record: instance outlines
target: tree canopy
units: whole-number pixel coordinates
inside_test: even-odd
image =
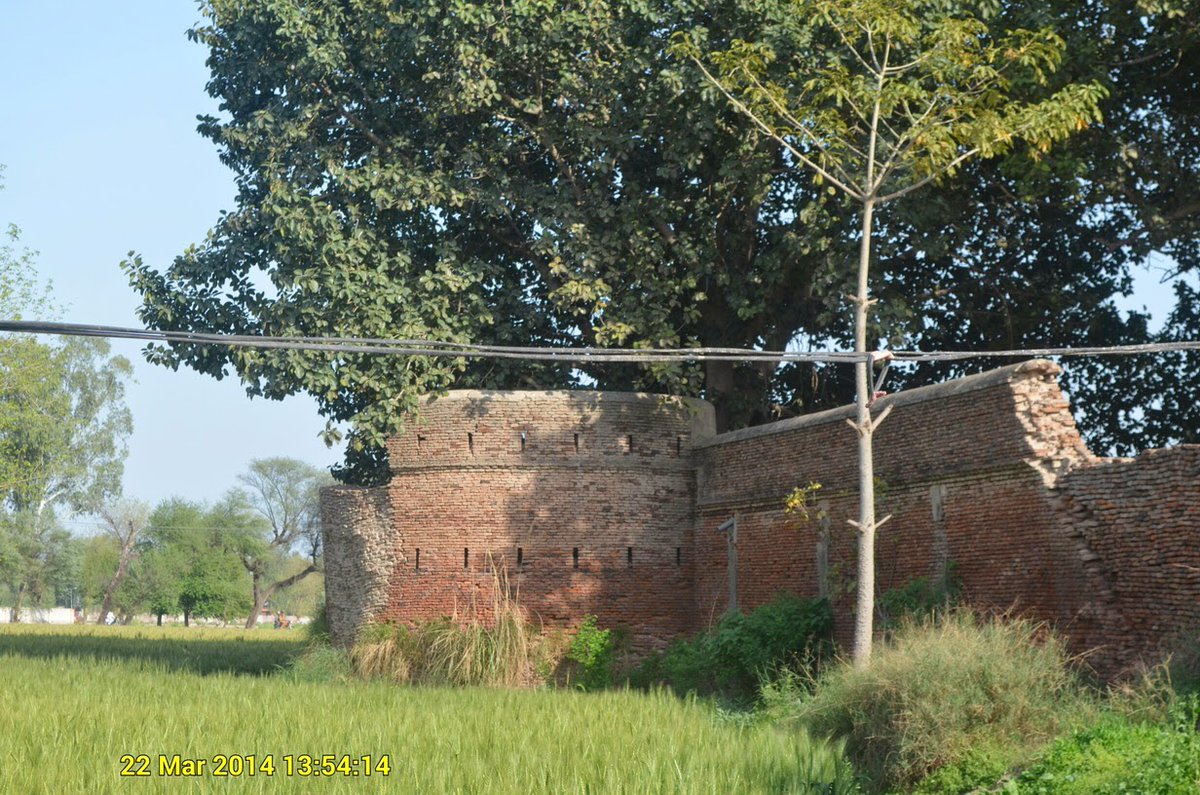
[[[214,617],[228,620],[245,612],[251,603],[248,577],[242,566],[239,554],[244,540],[258,532],[257,522],[238,505],[231,505],[228,500],[210,506],[175,498],[160,503],[151,514],[139,547],[139,553],[121,590],[125,601],[159,615],[183,612],[186,624],[193,617]]]
[[[152,328],[251,334],[420,338],[493,344],[782,347],[851,339],[845,267],[858,236],[851,207],[787,163],[786,151],[731,108],[714,111],[712,86],[666,52],[671,35],[684,30],[706,49],[722,50],[734,39],[768,44],[781,64],[811,42],[810,20],[792,13],[791,3],[612,0],[583,3],[360,0],[208,0],[192,37],[209,49],[210,90],[223,109],[200,124],[238,180],[238,205],[219,219],[209,237],[161,270],[132,256],[125,267],[142,297],[141,318]],[[1055,27],[1066,40],[1064,63],[1048,85],[1015,86],[1030,102],[1069,83],[1098,81],[1108,89],[1105,120],[1051,159],[1021,146],[993,164],[967,166],[932,195],[898,203],[880,230],[875,338],[906,345],[984,348],[1146,339],[1144,322],[1117,312],[1112,303],[1150,250],[1170,254],[1182,268],[1196,268],[1196,112],[1197,40],[1195,0],[1105,0],[1091,4],[971,4],[991,29]],[[544,387],[583,384],[700,394],[713,401],[725,429],[842,402],[851,394],[849,373],[815,367],[586,365],[581,368],[175,346],[151,351],[152,360],[222,376],[234,371],[252,394],[276,398],[304,390],[315,397],[330,426],[351,422],[350,477],[371,480],[370,454],[416,405],[417,394],[451,386]],[[1068,373],[1094,441],[1121,443],[1101,391],[1085,383],[1122,383],[1122,368],[1091,362]],[[949,368],[925,367],[904,378],[910,385],[948,374]]]

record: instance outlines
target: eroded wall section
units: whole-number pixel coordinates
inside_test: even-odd
[[[337,646],[352,644],[362,623],[386,607],[390,582],[395,565],[395,534],[386,490],[338,486],[323,489],[321,495],[321,514],[325,571],[326,613],[331,639]]]
[[[1162,659],[1163,655],[1194,642],[1200,627],[1200,445],[1185,445],[1176,448],[1146,451],[1133,459],[1107,459],[1063,475],[1058,484],[1063,500],[1062,522],[1085,541],[1090,554],[1083,562],[1104,584],[1103,590],[1093,594],[1088,608],[1114,616],[1090,636],[1078,638],[1080,646],[1094,650],[1104,669],[1119,672]]]

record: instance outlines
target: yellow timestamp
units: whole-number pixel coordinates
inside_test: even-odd
[[[194,778],[198,777],[231,778],[272,777],[277,775],[292,777],[356,777],[389,776],[392,768],[390,755],[308,754],[275,754],[255,755],[219,754],[203,757],[174,754],[124,754],[119,757],[120,777]]]

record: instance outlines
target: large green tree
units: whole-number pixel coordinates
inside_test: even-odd
[[[1056,148],[1053,157],[1034,162],[1021,154],[968,165],[957,178],[898,205],[882,220],[888,244],[881,248],[879,290],[883,336],[898,344],[928,349],[979,350],[1074,345],[1110,345],[1200,338],[1200,328],[1189,311],[1200,265],[1200,105],[1194,99],[1200,84],[1200,6],[1193,0],[1112,0],[1082,3],[1059,2],[995,4],[992,26],[1041,26],[1051,21],[1066,43],[1063,66],[1050,78],[1052,88],[1070,81],[1097,81],[1108,90],[1100,105],[1104,119]],[[1123,453],[1195,439],[1200,416],[1191,397],[1200,354],[1064,360],[1066,382],[1085,435],[1095,450]],[[1146,314],[1119,312],[1113,300],[1130,290],[1130,274],[1149,260],[1168,270],[1166,278],[1183,275],[1168,328],[1154,335]],[[1004,360],[984,359],[968,363],[929,363],[897,376],[892,385],[920,384],[995,366]],[[1162,322],[1170,307],[1163,307],[1153,320]]]
[[[7,462],[13,473],[3,485],[2,499],[4,536],[0,538],[0,568],[15,595],[12,614],[15,621],[26,598],[40,598],[57,563],[65,534],[57,522],[58,512],[91,510],[120,492],[127,438],[132,429],[131,416],[124,402],[124,388],[132,366],[122,357],[110,357],[106,341],[74,338],[54,347],[26,338],[8,341],[6,356],[0,364],[0,459]]]
[[[246,333],[356,336],[524,344],[706,345],[772,348],[854,338],[840,297],[854,289],[840,265],[857,240],[852,209],[788,164],[784,151],[731,109],[713,112],[702,77],[666,56],[666,42],[674,31],[695,31],[712,50],[739,39],[770,44],[783,64],[808,41],[811,19],[794,16],[789,3],[614,0],[583,3],[290,0],[209,0],[193,37],[209,48],[210,90],[224,110],[200,124],[238,178],[238,200],[204,242],[161,270],[133,256],[125,267],[144,299],[141,318],[153,328]],[[1068,40],[1061,82],[1102,81],[1111,91],[1104,111],[1113,122],[1089,131],[1070,155],[1035,161],[1022,149],[994,164],[967,167],[933,194],[898,204],[880,230],[878,337],[899,344],[982,347],[1145,338],[1146,330],[1110,304],[1148,250],[1166,251],[1183,263],[1194,254],[1195,116],[1195,16],[1163,3],[1111,0],[1081,5],[1061,1],[1048,4],[941,4],[978,10],[998,29],[1055,25]],[[243,378],[250,393],[276,398],[302,390],[314,395],[329,423],[352,422],[350,457],[359,480],[373,476],[359,448],[373,449],[415,405],[415,394],[452,385],[561,386],[589,377],[602,387],[668,389],[713,399],[723,428],[843,401],[853,392],[851,374],[829,368],[708,363],[701,368],[585,364],[579,368],[177,347],[151,351],[154,361]],[[896,384],[940,378],[949,370],[928,366]],[[1100,428],[1106,407],[1095,402],[1090,428]],[[1027,86],[1034,100],[1051,86]]]
[[[183,613],[185,625],[194,617],[214,617],[226,620],[243,613],[249,606],[249,582],[241,562],[240,552],[246,538],[257,532],[257,523],[240,505],[224,500],[210,506],[175,498],[162,501],[153,511],[139,543],[139,552],[119,595],[156,615],[160,624],[164,614]]]
[[[126,266],[144,301],[141,316],[152,327],[253,333],[437,338],[450,341],[528,344],[782,346],[802,330],[820,328],[827,247],[839,236],[810,234],[830,223],[806,177],[783,167],[779,147],[751,135],[748,122],[701,103],[702,80],[663,54],[671,28],[703,18],[734,28],[749,18],[740,4],[601,2],[558,4],[526,0],[501,6],[488,2],[240,2],[206,3],[206,20],[193,34],[210,48],[211,90],[226,110],[200,126],[238,176],[238,209],[224,216],[205,244],[188,251],[163,273],[133,258]],[[420,392],[460,385],[561,386],[587,374],[606,386],[703,391],[717,403],[722,426],[762,417],[772,369],[717,362],[696,368],[542,367],[354,356],[321,356],[178,347],[154,352],[155,360],[221,374],[231,365],[254,393],[277,397],[303,389],[316,397],[328,418],[355,422],[356,440],[378,444]],[[795,20],[753,20],[754,24],[787,29]]]
[[[58,525],[57,511],[91,509],[120,490],[126,439],[131,430],[131,417],[124,403],[124,387],[132,366],[123,357],[110,357],[107,342],[78,339],[50,346],[27,335],[0,334],[0,578],[13,594],[11,619],[18,620],[23,603],[40,601],[76,560],[68,533]],[[0,314],[8,318],[53,317],[58,311],[48,285],[43,285],[34,268],[35,253],[19,245],[19,229],[9,226],[6,243],[0,244]]]

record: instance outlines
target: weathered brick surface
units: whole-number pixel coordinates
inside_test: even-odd
[[[1057,532],[1053,501],[1037,465],[1053,472],[1090,460],[1054,378],[1059,368],[1048,362],[1032,362],[885,398],[873,409],[876,416],[891,404],[892,410],[875,437],[875,473],[882,484],[877,513],[893,517],[877,534],[877,588],[881,592],[920,576],[936,576],[953,560],[969,600],[985,609],[1016,609],[1032,617],[1074,623],[1088,590],[1070,541]],[[856,574],[856,535],[846,521],[857,516],[856,437],[845,420],[853,415],[850,407],[711,438],[698,447],[697,612],[704,617],[720,616],[728,601],[725,540],[713,531],[726,518],[739,518],[739,607],[752,608],[784,590],[815,596],[826,591],[834,598],[836,635],[844,642],[851,640],[853,599],[847,591]],[[793,486],[817,482],[828,519],[800,526],[781,510],[784,499]],[[819,544],[823,532],[828,538],[828,573],[824,585],[818,575]]]
[[[386,608],[391,573],[395,565],[395,534],[386,492],[382,490],[340,486],[323,489],[321,496],[321,514],[326,582],[326,612],[332,641],[339,645],[351,644],[362,622]]]
[[[849,642],[856,538],[847,522],[856,512],[856,449],[851,407],[716,436],[708,404],[653,396],[606,393],[453,392],[425,402],[420,421],[388,445],[394,476],[386,490],[332,490],[325,495],[330,617],[339,638],[350,638],[364,618],[413,621],[446,615],[489,614],[499,570],[531,616],[549,625],[570,625],[592,612],[606,625],[628,627],[638,650],[660,647],[672,638],[711,623],[725,611],[728,598],[727,540],[715,529],[728,518],[738,517],[738,601],[746,610],[784,591],[833,597],[838,638]],[[1157,649],[1166,635],[1200,624],[1200,447],[1151,452],[1133,461],[1096,459],[1084,447],[1057,381],[1058,366],[1037,360],[884,398],[874,410],[893,409],[876,436],[876,473],[882,481],[880,515],[893,515],[877,537],[877,586],[881,592],[921,575],[939,575],[953,561],[969,601],[984,609],[1011,610],[1053,623],[1068,634],[1076,651],[1104,647],[1092,659],[1106,675]],[[781,510],[788,491],[818,481],[825,518],[801,525]]]
[[[635,649],[654,648],[692,628],[692,534],[695,489],[691,450],[695,435],[711,436],[712,408],[700,402],[645,395],[609,393],[517,393],[455,392],[425,402],[418,423],[388,446],[393,475],[386,492],[391,517],[390,558],[392,562],[385,603],[370,611],[373,619],[412,621],[448,615],[490,615],[495,585],[501,575],[532,619],[554,627],[575,624],[586,614],[596,614],[605,625],[629,628]]]
[[[1155,662],[1189,631],[1193,636],[1200,626],[1200,445],[1186,445],[1171,449],[1146,451],[1134,459],[1106,459],[1064,475],[1058,482],[1064,509],[1061,517],[1066,527],[1078,535],[1086,552],[1079,561],[1105,586],[1090,595],[1092,608],[1108,618],[1080,641],[1087,647],[1098,649],[1095,655],[1102,670],[1119,671],[1144,662]]]

